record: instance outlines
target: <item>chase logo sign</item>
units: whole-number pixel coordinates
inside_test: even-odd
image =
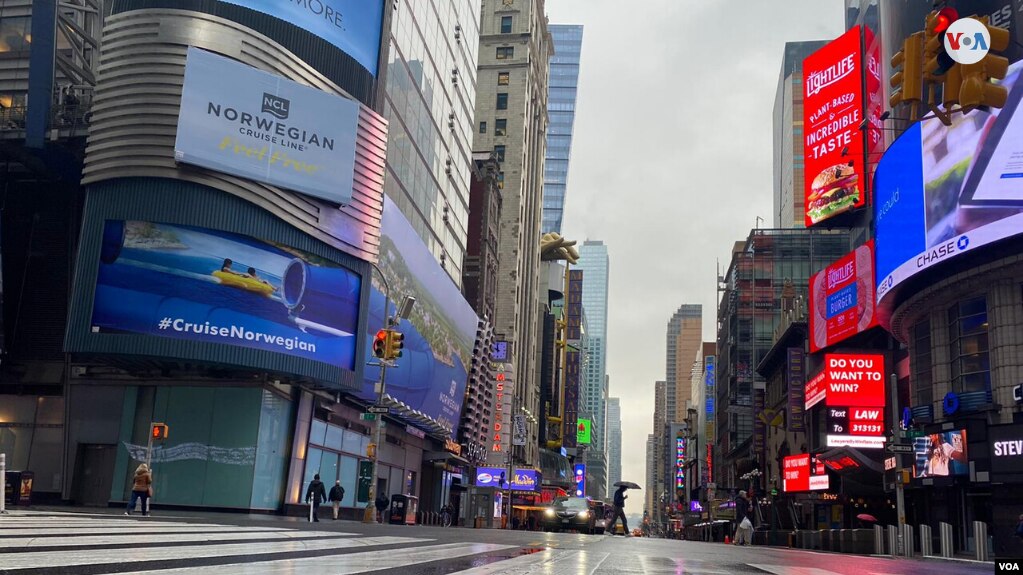
[[[287,119],[289,116],[290,104],[290,100],[264,92],[262,103],[262,112],[271,114],[279,119]]]

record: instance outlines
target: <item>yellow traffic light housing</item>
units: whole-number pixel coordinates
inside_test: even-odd
[[[1006,87],[991,83],[992,79],[1004,79],[1008,69],[1009,63],[1007,58],[994,54],[1008,49],[1010,37],[1009,30],[988,25],[988,17],[971,17],[985,26],[990,36],[990,50],[978,63],[960,65],[962,76],[962,83],[959,93],[959,104],[967,111],[979,106],[1004,107],[1008,93]]]
[[[894,90],[890,98],[890,105],[894,107],[902,103],[916,103],[921,101],[923,97],[923,88],[922,84],[923,68],[924,33],[918,32],[911,35],[904,40],[903,49],[893,56],[891,60],[892,69],[902,67],[890,79],[890,85]]]
[[[153,440],[163,440],[167,439],[169,430],[169,425],[162,423],[153,423],[151,429],[151,435]]]
[[[385,350],[385,359],[389,360],[393,360],[402,356],[402,350],[404,346],[403,341],[405,337],[403,333],[393,330],[387,330],[387,334]]]
[[[388,346],[388,330],[380,329],[375,336],[372,344],[373,356],[379,359],[385,359]]]
[[[371,459],[376,457],[376,447],[377,447],[375,443],[368,443],[366,450],[366,456]]]

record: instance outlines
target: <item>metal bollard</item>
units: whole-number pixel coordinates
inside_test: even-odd
[[[988,561],[988,528],[986,523],[981,521],[974,521],[973,526],[976,560],[985,562]]]
[[[873,528],[874,534],[874,545],[875,555],[885,555],[884,527],[875,524]]]
[[[941,549],[941,557],[946,558],[952,558],[953,554],[952,526],[949,523],[941,522],[939,524],[939,533]]]
[[[6,514],[6,454],[0,452],[0,514]]]
[[[920,525],[920,543],[921,555],[924,557],[929,557],[933,556],[933,552],[932,531],[930,525]]]
[[[896,526],[889,525],[887,528],[887,537],[888,541],[887,554],[893,556],[893,557],[898,556],[898,530]]]
[[[903,545],[903,555],[906,557],[914,557],[915,553],[914,546],[914,529],[912,525],[906,524],[902,526],[903,531],[902,535]]]

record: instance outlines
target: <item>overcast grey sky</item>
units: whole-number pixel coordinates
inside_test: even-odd
[[[714,340],[716,259],[726,266],[733,242],[746,237],[760,215],[770,227],[772,196],[772,113],[784,42],[835,38],[844,31],[843,0],[547,0],[546,8],[552,24],[584,24],[581,71],[563,231],[570,240],[601,239],[608,245],[610,258],[608,341],[608,368],[611,395],[620,397],[623,415],[623,478],[644,485],[646,436],[652,432],[654,381],[665,378],[665,331],[670,315],[683,303],[703,304],[704,340]],[[643,498],[634,496],[629,513],[641,513]]]

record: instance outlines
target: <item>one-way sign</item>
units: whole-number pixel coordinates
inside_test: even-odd
[[[914,446],[911,444],[906,444],[890,443],[886,445],[886,450],[893,453],[914,453]]]
[[[369,413],[380,414],[386,414],[389,412],[389,408],[385,406],[371,406],[367,409]]]

